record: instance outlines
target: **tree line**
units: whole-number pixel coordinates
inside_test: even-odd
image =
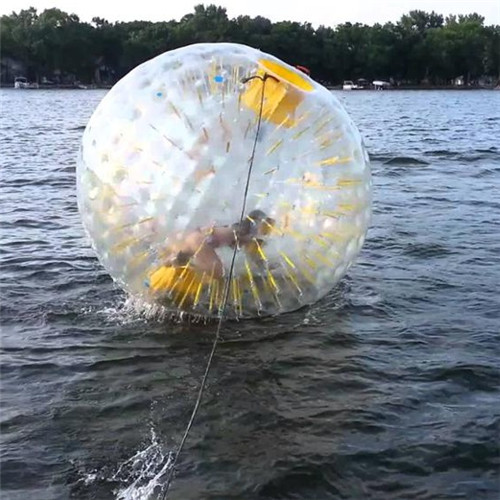
[[[355,80],[359,78],[391,80],[398,83],[418,85],[424,83],[440,85],[449,83],[461,75],[467,84],[486,76],[497,80],[500,73],[500,26],[485,26],[483,17],[477,14],[444,17],[434,12],[411,11],[395,23],[368,25],[348,22],[332,27],[321,26],[314,29],[310,23],[285,21],[274,23],[263,17],[239,16],[230,20],[224,7],[199,5],[182,19],[162,22],[139,21],[110,23],[103,18],[94,18],[91,23],[83,22],[75,15],[53,8],[38,13],[34,7],[1,17],[0,44],[3,82],[13,81],[15,69],[23,68],[27,77],[33,81],[40,81],[44,78],[59,83],[78,81],[98,84],[113,83],[137,65],[163,52],[198,42],[233,42],[245,44],[269,53],[293,65],[307,66],[316,80],[335,85],[345,80]]]

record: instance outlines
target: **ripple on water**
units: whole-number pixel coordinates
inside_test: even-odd
[[[188,441],[171,492],[171,498],[328,499],[474,498],[494,500],[498,491],[498,425],[499,265],[498,248],[500,193],[496,126],[499,93],[489,92],[366,92],[338,94],[362,131],[373,164],[374,218],[363,252],[338,288],[312,307],[275,318],[225,323],[201,409]],[[212,322],[169,321],[153,308],[146,310],[120,292],[100,266],[85,239],[77,211],[75,191],[75,160],[83,127],[104,91],[18,92],[1,89],[0,141],[7,146],[2,157],[1,259],[2,379],[0,428],[3,451],[1,473],[2,492],[8,500],[71,498],[153,499],[164,483],[171,454],[185,429],[217,326]],[[464,126],[463,108],[473,110]]]

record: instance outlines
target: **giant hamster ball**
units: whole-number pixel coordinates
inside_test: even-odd
[[[345,274],[362,247],[371,215],[371,178],[369,161],[357,128],[334,95],[303,72],[263,52],[236,43],[198,44],[167,52],[135,68],[110,90],[93,114],[84,132],[77,173],[79,207],[85,228],[102,264],[121,287],[148,304],[157,304],[169,311],[207,316],[248,317],[279,314],[310,304],[325,295]]]

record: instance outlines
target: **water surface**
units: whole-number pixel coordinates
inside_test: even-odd
[[[498,377],[500,306],[498,286],[500,279],[500,205],[499,92],[400,92],[338,93],[365,137],[374,172],[374,221],[360,258],[338,288],[315,306],[275,318],[225,324],[203,402],[169,495],[170,499],[497,499],[498,491],[500,396]],[[83,234],[75,198],[75,159],[83,127],[105,92],[99,91],[1,91],[0,127],[1,150],[1,288],[2,347],[1,380],[2,499],[114,499],[156,498],[170,451],[175,450],[189,417],[214,335],[214,325],[146,321],[126,310],[124,298],[98,263]]]

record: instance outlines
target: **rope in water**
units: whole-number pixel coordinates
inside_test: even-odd
[[[189,421],[171,464],[166,481],[163,487],[163,492],[162,499],[164,500],[167,496],[173,477],[178,458],[183,448],[190,431],[199,408],[213,359],[220,337],[220,333],[229,296],[230,286],[233,274],[238,245],[235,244],[228,275],[225,285],[222,305],[219,311],[219,315],[217,327],[211,351],[208,358],[205,370],[200,386],[195,404]],[[255,137],[249,163],[239,224],[244,221],[249,187],[261,125],[263,110],[266,80],[273,77],[267,73],[262,76],[257,75],[244,79],[241,83],[246,83],[254,79],[258,79],[262,80],[262,88],[257,126]]]

